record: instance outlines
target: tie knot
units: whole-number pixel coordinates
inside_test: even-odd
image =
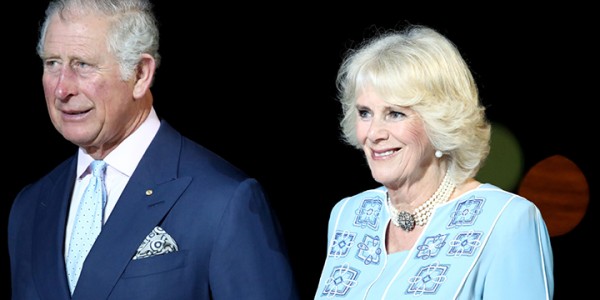
[[[96,160],[91,163],[92,173],[92,175],[95,177],[104,177],[105,170],[107,165],[105,164],[107,163],[102,160]]]

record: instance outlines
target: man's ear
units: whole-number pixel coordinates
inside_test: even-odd
[[[133,95],[136,99],[143,97],[146,93],[150,87],[152,83],[155,71],[155,59],[151,55],[144,53],[137,67],[135,76],[136,80],[134,84]]]

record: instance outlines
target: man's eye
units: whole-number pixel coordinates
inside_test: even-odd
[[[90,65],[84,62],[77,62],[75,65],[77,68],[82,69],[88,68]]]
[[[58,70],[60,67],[60,65],[58,61],[54,60],[45,60],[43,66],[44,66],[44,70],[48,72],[52,72]]]

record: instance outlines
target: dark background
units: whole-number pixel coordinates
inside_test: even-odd
[[[161,52],[163,59],[153,90],[158,114],[187,136],[220,154],[262,182],[281,221],[303,299],[312,299],[325,257],[327,224],[330,209],[340,198],[377,186],[359,152],[341,143],[338,128],[339,106],[335,100],[335,76],[344,51],[372,33],[375,28],[398,28],[408,24],[423,24],[435,28],[455,42],[472,69],[491,120],[505,125],[517,138],[523,150],[525,171],[549,156],[560,154],[575,162],[587,178],[590,189],[590,204],[582,222],[567,234],[552,238],[555,269],[555,299],[571,299],[588,294],[594,277],[585,275],[594,269],[586,255],[595,248],[591,246],[593,219],[597,214],[593,187],[597,177],[591,164],[596,125],[592,127],[597,84],[597,48],[591,45],[598,35],[591,28],[590,7],[548,6],[525,9],[519,6],[444,7],[428,2],[421,6],[403,3],[363,3],[357,8],[311,5],[300,3],[277,6],[218,4],[189,6],[177,1],[156,1],[156,9],[161,27]],[[24,1],[6,12],[14,18],[3,18],[3,105],[5,116],[2,120],[5,179],[1,195],[3,228],[0,239],[6,240],[6,222],[13,199],[23,186],[43,175],[77,150],[56,133],[47,116],[41,85],[42,65],[35,53],[37,32],[47,1]],[[2,270],[5,279],[11,275],[5,245],[2,249]],[[4,280],[6,298],[10,296],[10,280]]]

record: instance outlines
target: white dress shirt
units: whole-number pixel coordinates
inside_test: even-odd
[[[107,201],[104,214],[104,223],[108,219],[127,183],[152,140],[156,134],[160,126],[160,121],[153,107],[151,112],[141,126],[129,136],[110,153],[104,159],[108,166],[106,172],[105,179],[107,194]],[[77,176],[72,196],[67,222],[65,241],[65,256],[68,251],[74,221],[81,197],[85,189],[91,178],[89,166],[94,159],[81,148],[78,149]]]

